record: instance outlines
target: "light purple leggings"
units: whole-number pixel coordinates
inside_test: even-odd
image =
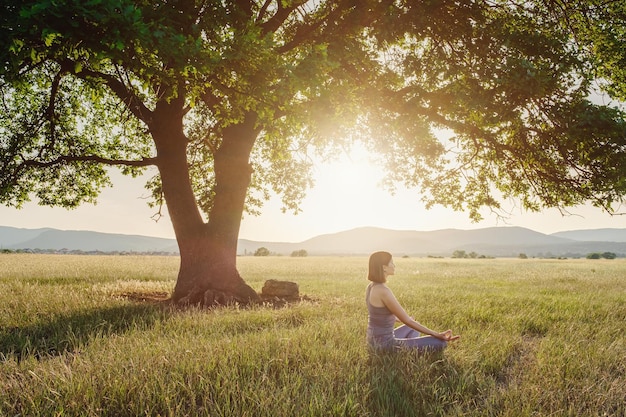
[[[394,335],[396,342],[399,347],[416,348],[419,350],[424,350],[435,351],[444,349],[447,345],[447,342],[443,341],[432,336],[423,336],[417,331],[405,325],[402,325],[395,329],[394,330]]]

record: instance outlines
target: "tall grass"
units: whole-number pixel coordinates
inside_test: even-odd
[[[278,310],[270,307],[170,310],[157,303],[137,301],[131,294],[166,294],[173,287],[179,259],[171,257],[116,257],[0,255],[0,415],[15,416],[457,416],[626,416],[626,260],[506,260],[396,259],[397,273],[388,283],[405,308],[421,322],[435,329],[452,328],[463,336],[442,354],[419,356],[410,352],[387,355],[372,355],[365,346],[366,311],[364,301],[366,258],[330,258],[240,257],[239,268],[249,284],[259,291],[266,279],[295,280],[308,300]]]

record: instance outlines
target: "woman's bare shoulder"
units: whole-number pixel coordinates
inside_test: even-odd
[[[392,291],[386,285],[382,284],[372,284],[371,287],[370,294],[374,294],[378,297],[383,297],[386,295],[393,295]]]

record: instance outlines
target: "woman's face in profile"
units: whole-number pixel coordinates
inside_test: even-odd
[[[395,271],[395,265],[392,258],[389,262],[384,268],[384,272],[385,272],[387,276],[392,275],[394,275]]]

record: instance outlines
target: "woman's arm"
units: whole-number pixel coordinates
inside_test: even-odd
[[[398,320],[421,333],[425,333],[441,340],[448,341],[459,339],[459,336],[453,336],[451,329],[441,333],[432,330],[418,322],[408,315],[397,300],[391,290],[386,286],[383,291],[381,291],[380,297],[382,301],[389,310],[389,311],[395,315]]]

